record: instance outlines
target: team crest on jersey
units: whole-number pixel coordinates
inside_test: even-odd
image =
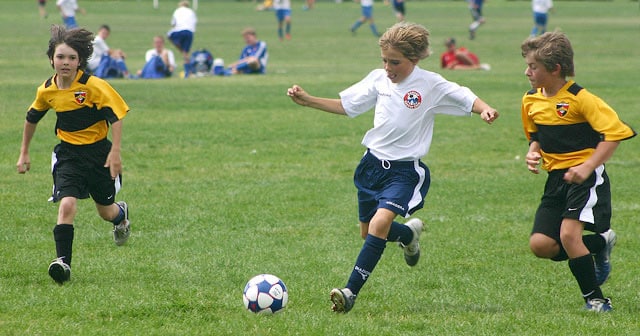
[[[81,104],[83,104],[86,99],[86,97],[87,93],[84,91],[78,91],[74,93],[76,103]]]
[[[558,115],[558,116],[563,117],[568,113],[569,105],[569,103],[560,102],[556,104],[556,111]]]
[[[405,106],[411,109],[415,109],[419,107],[421,105],[422,99],[422,98],[419,92],[415,91],[410,91],[404,95],[404,102]]]

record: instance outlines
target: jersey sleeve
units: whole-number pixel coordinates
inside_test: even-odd
[[[122,119],[127,115],[129,108],[125,101],[120,95],[109,83],[102,79],[92,76],[89,80],[94,81],[93,85],[98,89],[93,91],[95,95],[92,100],[98,110],[102,111],[106,120],[110,123],[114,123]]]
[[[532,120],[528,115],[529,107],[530,105],[527,98],[536,91],[528,91],[522,99],[521,112],[521,116],[523,128],[526,138],[530,141],[538,141],[537,136],[537,128],[535,124]]]
[[[622,141],[633,137],[637,134],[632,128],[620,120],[616,112],[605,102],[600,98],[588,92],[580,92],[586,96],[582,99],[583,106],[581,107],[585,117],[593,129],[602,135],[602,141]]]
[[[31,123],[37,123],[45,116],[47,112],[51,107],[47,102],[44,96],[44,90],[45,84],[43,83],[37,90],[35,99],[34,100],[27,111],[26,120]]]
[[[377,100],[377,91],[375,85],[375,81],[381,74],[380,70],[373,70],[364,78],[359,82],[340,92],[341,103],[345,111],[349,117],[354,117],[364,113],[374,108]]]

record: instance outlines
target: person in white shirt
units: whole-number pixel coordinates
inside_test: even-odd
[[[56,4],[62,16],[63,22],[66,28],[70,29],[78,27],[75,17],[77,11],[78,11],[84,14],[85,13],[84,9],[80,8],[78,5],[77,0],[57,0]]]
[[[552,0],[532,0],[532,9],[533,13],[534,25],[531,31],[531,35],[532,37],[540,35],[546,32],[546,30],[548,19],[548,13],[553,10],[553,4]]]
[[[125,63],[126,54],[122,50],[118,49],[111,49],[106,42],[111,32],[109,25],[103,24],[99,28],[97,33],[93,41],[93,51],[92,55],[88,61],[87,70],[97,77],[104,78],[117,78],[128,77],[129,73]]]
[[[431,144],[436,114],[466,116],[477,112],[486,123],[491,124],[499,115],[497,111],[479,98],[469,89],[447,80],[438,74],[420,68],[417,63],[430,55],[429,44],[429,31],[419,24],[400,22],[388,29],[379,40],[383,69],[375,69],[359,82],[342,91],[338,99],[312,96],[296,84],[287,90],[287,95],[297,104],[348,117],[354,117],[374,109],[373,127],[365,134],[362,143],[367,149],[354,173],[354,182],[358,191],[358,206],[361,236],[365,240],[345,288],[334,288],[330,294],[333,311],[346,313],[352,309],[357,295],[381,258],[387,242],[398,242],[404,250],[405,262],[410,266],[416,265],[420,257],[419,238],[424,224],[419,218],[413,218],[402,224],[395,221],[396,216],[408,217],[421,208],[430,185],[430,170],[420,159],[428,153]]]
[[[183,57],[184,69],[184,73],[185,77],[188,77],[191,71],[190,66],[190,59],[189,55],[196,30],[197,18],[196,13],[190,7],[189,1],[185,0],[179,1],[178,8],[173,13],[171,20],[171,26],[172,26],[167,35],[170,40],[181,53]]]
[[[291,37],[291,0],[273,0],[273,7],[277,21],[278,25],[277,30],[280,41],[281,41],[285,38],[290,41]]]
[[[369,22],[369,25],[372,32],[376,37],[380,37],[377,27],[374,21],[373,14],[373,6],[374,0],[355,0],[356,2],[360,2],[361,6],[361,17],[352,25],[350,29],[353,35],[357,30],[360,26],[366,22]]]
[[[142,70],[140,70],[137,74],[139,78],[161,78],[170,77],[175,69],[176,66],[174,54],[172,50],[165,48],[165,41],[163,36],[155,36],[153,39],[154,48],[148,50],[145,54],[145,64]]]

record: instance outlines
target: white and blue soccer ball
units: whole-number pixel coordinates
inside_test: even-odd
[[[245,308],[254,313],[262,313],[273,314],[285,308],[288,302],[288,291],[283,281],[275,275],[267,274],[260,274],[249,280],[246,285],[243,292],[243,299]]]

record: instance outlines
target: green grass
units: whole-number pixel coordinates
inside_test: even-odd
[[[270,58],[267,76],[111,82],[132,107],[124,125],[124,188],[119,196],[130,204],[133,234],[127,246],[115,247],[110,236],[110,225],[98,218],[91,200],[81,201],[77,218],[72,282],[58,287],[45,272],[55,252],[52,234],[57,208],[46,202],[50,185],[49,154],[55,143],[52,112],[41,122],[31,148],[32,171],[22,176],[15,172],[25,113],[39,84],[52,74],[45,55],[49,25],[61,21],[49,0],[49,19],[39,19],[35,1],[6,0],[0,18],[0,223],[0,335],[484,335],[637,335],[640,325],[638,201],[639,145],[636,139],[623,143],[607,166],[613,183],[614,225],[620,238],[614,253],[612,278],[602,289],[614,299],[615,313],[598,316],[581,311],[580,292],[566,264],[536,259],[526,247],[532,219],[545,179],[528,173],[521,159],[527,148],[519,120],[520,98],[528,88],[519,46],[531,28],[530,2],[495,0],[485,4],[486,23],[472,42],[465,37],[470,18],[464,2],[407,2],[408,20],[420,22],[431,29],[434,55],[420,65],[437,71],[443,40],[452,35],[494,67],[490,72],[442,72],[445,77],[469,87],[502,113],[494,125],[488,127],[477,118],[438,117],[432,149],[426,159],[434,178],[425,208],[417,214],[427,222],[421,263],[413,269],[405,267],[401,250],[390,245],[349,315],[335,315],[329,311],[328,290],[344,285],[360,247],[352,173],[362,153],[361,138],[372,122],[372,113],[351,120],[300,107],[285,97],[286,88],[296,82],[313,94],[332,97],[380,64],[377,43],[365,26],[353,37],[347,29],[359,15],[358,4],[319,1],[314,11],[302,12],[302,1],[294,1],[292,42],[278,42],[272,12],[255,12],[253,2],[201,0],[194,48],[206,47],[230,64],[242,49],[241,28],[251,24],[269,44]],[[568,33],[576,52],[577,81],[610,103],[625,121],[640,130],[638,90],[638,3],[618,0],[605,2],[558,2],[549,24]],[[153,35],[165,33],[176,2],[163,0],[155,11],[150,1],[81,1],[87,12],[76,19],[94,31],[102,23],[111,24],[110,46],[125,49],[131,70],[140,69]],[[279,275],[290,289],[290,305],[282,314],[258,317],[242,309],[241,293],[246,281],[260,272]],[[395,22],[390,9],[377,2],[374,15],[381,30]]]

